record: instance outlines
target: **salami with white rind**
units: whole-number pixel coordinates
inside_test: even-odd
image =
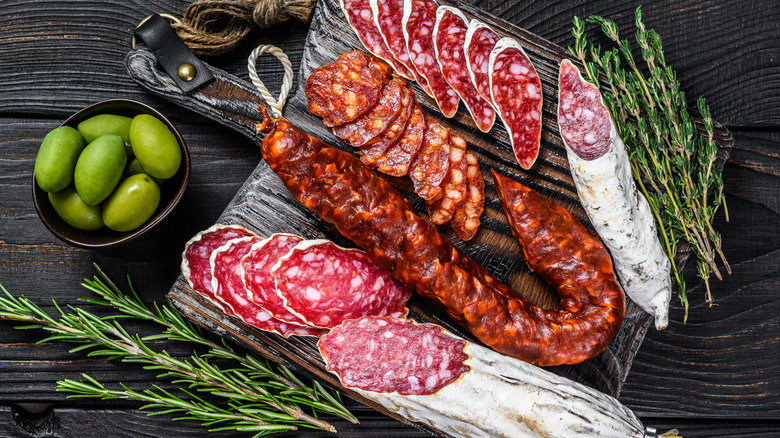
[[[517,41],[511,38],[501,38],[491,52],[489,62],[489,70],[491,99],[509,134],[512,146],[517,160],[523,169],[530,169],[538,156],[541,138],[542,114],[542,95],[541,80],[522,47]]]
[[[488,25],[476,19],[472,19],[469,23],[466,33],[464,44],[464,52],[467,63],[467,67],[471,81],[482,97],[492,105],[493,105],[490,89],[489,70],[489,60],[491,52],[501,37],[496,34]]]
[[[671,295],[671,262],[664,252],[657,235],[655,224],[648,202],[637,189],[632,176],[627,152],[596,86],[584,80],[579,71],[571,62],[565,60],[561,63],[559,81],[558,125],[566,148],[569,165],[581,203],[594,227],[611,254],[618,279],[626,294],[647,312],[655,317],[656,328],[663,329],[668,325],[668,312]]]
[[[406,67],[423,90],[430,95],[431,93],[426,79],[418,73],[412,64],[403,33],[402,27],[403,9],[404,0],[370,0],[369,2],[374,18],[375,23],[385,43],[395,59]]]
[[[331,328],[346,320],[366,316],[388,316],[401,317],[407,314],[405,303],[411,295],[411,290],[406,286],[394,280],[391,275],[360,250],[342,248],[327,240],[307,240],[296,245],[270,269],[275,281],[277,294],[281,297],[287,310],[311,326],[322,328]]]
[[[418,342],[417,338],[423,339],[431,333],[431,324],[402,323],[382,318],[363,318],[357,322],[351,321],[333,329],[317,343],[329,370],[338,376],[345,386],[410,421],[426,424],[454,437],[604,437],[608,438],[645,437],[643,426],[633,413],[612,397],[527,363],[467,342],[436,327],[439,337],[447,337],[439,342]],[[377,358],[407,358],[412,355],[433,359],[440,355],[466,357],[460,376],[433,393],[421,395],[424,391],[406,395],[382,386],[382,392],[368,389],[382,384],[383,373],[401,374],[409,379],[432,376],[440,369],[433,366],[415,369],[417,375],[407,373],[392,361],[390,367],[378,362]],[[345,379],[347,372],[335,370],[332,364],[338,359],[340,369],[356,373],[358,379]],[[354,349],[367,350],[368,354],[354,354]],[[401,381],[397,387],[407,389],[409,385]],[[459,346],[457,351],[446,348],[454,344]],[[349,341],[365,344],[350,347]],[[397,338],[405,339],[407,343],[399,342]],[[340,342],[330,342],[335,338]]]
[[[389,63],[398,74],[408,79],[414,79],[412,72],[402,63],[395,58],[385,42],[375,22],[372,9],[368,0],[341,0],[340,3],[344,14],[348,22],[355,32],[362,43],[369,52]]]
[[[489,132],[495,120],[495,111],[490,103],[483,98],[472,83],[467,65],[468,61],[464,52],[464,45],[468,24],[468,20],[459,9],[447,6],[439,6],[436,13],[436,22],[433,32],[434,46],[437,60],[446,81],[453,88],[464,103],[476,125],[483,132]]]

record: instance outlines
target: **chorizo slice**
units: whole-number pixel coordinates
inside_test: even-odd
[[[288,141],[300,137],[300,130],[282,118],[262,125],[268,133],[262,141],[261,152],[264,159],[296,198],[325,221],[332,223],[341,234],[363,249],[376,263],[389,271],[394,278],[408,285],[423,297],[439,302],[450,317],[496,351],[539,365],[577,364],[602,352],[621,326],[626,303],[620,289],[600,284],[581,274],[584,269],[593,269],[599,276],[608,274],[599,255],[593,259],[586,255],[584,263],[566,261],[577,256],[559,235],[580,235],[572,229],[577,224],[545,216],[560,210],[544,208],[544,202],[530,204],[534,213],[546,218],[538,224],[559,223],[563,229],[534,234],[539,239],[546,236],[549,246],[565,252],[557,255],[565,266],[578,265],[565,280],[575,284],[574,289],[588,296],[584,300],[569,292],[561,310],[539,308],[520,296],[493,276],[483,267],[462,253],[448,240],[438,233],[433,225],[418,215],[412,205],[392,186],[353,156],[309,136],[305,141]],[[572,288],[564,284],[558,284],[560,289]],[[583,284],[595,287],[592,293]],[[583,304],[577,307],[569,306],[574,302]]]
[[[393,120],[395,120],[401,112],[405,86],[405,80],[394,78],[383,87],[379,100],[368,112],[351,122],[333,128],[333,134],[344,140],[351,145],[357,147],[363,146],[372,142],[389,129]]]
[[[426,78],[431,94],[445,117],[450,118],[456,113],[459,102],[458,94],[445,80],[440,67],[436,59],[433,37],[433,29],[436,23],[436,11],[439,5],[433,0],[405,0],[402,27],[411,61],[419,74]]]
[[[433,35],[436,58],[446,81],[455,91],[464,103],[476,125],[483,132],[489,132],[494,123],[495,119],[495,111],[491,104],[481,96],[475,87],[469,75],[468,62],[464,52],[464,46],[468,24],[467,18],[456,8],[445,6],[439,6],[436,15],[437,19],[434,28]]]
[[[291,324],[275,319],[272,314],[266,310],[249,301],[241,274],[240,261],[249,251],[254,243],[264,240],[257,236],[249,236],[230,240],[212,252],[210,258],[212,277],[212,287],[215,292],[215,296],[220,300],[245,322],[254,327],[266,331],[277,333],[286,338],[292,335],[305,336],[319,336],[323,334],[323,330]]]
[[[349,24],[365,47],[369,52],[388,63],[401,76],[408,79],[414,79],[414,75],[404,63],[397,60],[385,41],[375,21],[374,13],[370,4],[369,0],[340,0],[340,4],[343,12]]]
[[[466,157],[467,167],[466,171],[467,187],[467,192],[464,199],[454,212],[450,224],[455,232],[461,240],[466,241],[471,240],[476,234],[481,222],[480,218],[484,208],[484,180],[479,165],[478,157],[471,151],[466,151]]]
[[[525,169],[531,169],[539,153],[541,137],[541,127],[542,95],[541,80],[522,47],[517,41],[511,38],[501,38],[490,54],[489,71],[492,101],[509,134],[514,153],[519,164]]]
[[[430,95],[430,90],[426,79],[417,72],[411,61],[404,37],[402,27],[404,0],[370,0],[369,3],[373,13],[375,23],[389,50],[397,61],[404,65],[413,76],[408,79],[414,79],[423,90]]]
[[[409,288],[393,279],[387,271],[377,265],[362,250],[342,248],[327,240],[311,240],[299,243],[277,261],[271,269],[277,292],[287,310],[312,327],[331,328],[346,320],[366,316],[384,316],[403,317],[408,313],[405,304],[412,293]]]
[[[403,107],[399,114],[386,131],[379,136],[375,141],[362,147],[358,153],[361,160],[368,166],[373,167],[385,156],[385,152],[401,139],[414,109],[415,103],[413,93],[408,87],[403,87],[403,95],[401,103]]]
[[[308,78],[305,87],[308,109],[313,114],[323,118],[326,126],[332,127],[353,121],[370,110],[379,100],[384,85],[390,81],[391,69],[387,64],[376,58],[370,57],[357,49],[342,55],[331,64],[317,68]]]
[[[383,153],[376,162],[377,170],[390,176],[401,177],[407,174],[411,165],[416,157],[423,142],[426,125],[426,118],[424,112],[418,103],[414,102],[411,116],[400,139]]]
[[[229,308],[225,308],[215,295],[212,286],[212,278],[209,260],[211,253],[231,239],[253,235],[254,234],[242,226],[217,224],[205,230],[200,232],[186,243],[182,256],[181,269],[183,276],[192,289],[208,299],[229,314],[234,314]]]
[[[500,37],[486,24],[476,19],[472,19],[469,23],[464,42],[464,56],[467,61],[466,65],[472,83],[483,98],[493,105],[490,89],[489,64],[490,53],[500,39]]]
[[[442,197],[443,189],[441,185],[447,174],[449,164],[450,138],[450,131],[434,120],[426,118],[426,127],[423,138],[423,143],[416,157],[409,170],[409,175],[413,183],[415,193],[428,202]]]
[[[454,212],[466,197],[468,184],[467,175],[468,166],[467,155],[467,145],[465,140],[451,131],[449,139],[450,144],[448,173],[442,184],[443,190],[442,196],[438,199],[432,202],[427,203],[427,207],[431,221],[435,224],[441,225],[449,221],[452,217]]]

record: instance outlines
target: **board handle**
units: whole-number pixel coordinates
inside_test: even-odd
[[[183,92],[169,75],[161,69],[155,56],[147,46],[137,45],[125,57],[125,66],[130,76],[140,85],[151,93],[204,116],[232,129],[258,143],[262,137],[256,132],[255,126],[262,120],[257,106],[266,104],[259,92],[248,83],[222,70],[206,64],[214,79],[207,84],[188,93]]]

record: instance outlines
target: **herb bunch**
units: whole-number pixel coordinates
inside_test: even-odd
[[[17,329],[43,329],[51,334],[39,343],[56,341],[77,344],[70,352],[90,350],[88,356],[103,356],[108,360],[142,364],[146,370],[162,371],[157,377],[181,386],[181,397],[156,385],[139,393],[123,385],[121,389],[108,389],[90,376],[83,374],[84,382],[68,379],[57,382],[57,390],[72,393],[69,397],[134,400],[146,403],[140,409],[155,411],[149,415],[176,414],[178,419],[197,420],[211,431],[232,430],[254,433],[254,437],[300,428],[313,428],[336,432],[331,424],[317,417],[321,414],[333,415],[355,423],[357,419],[343,405],[338,394],[327,390],[314,380],[308,387],[286,367],[279,365],[273,367],[264,359],[251,354],[239,354],[223,340],[219,343],[207,339],[199,329],[170,307],[155,305],[151,308],[144,304],[128,280],[132,296],[125,294],[95,265],[98,274],[91,280],[85,279],[83,286],[98,295],[100,299],[80,299],[90,303],[110,307],[120,313],[101,317],[80,308],[70,306],[65,309],[53,303],[60,315],[56,320],[25,296],[15,298],[1,285],[5,298],[0,296],[0,319],[23,322]],[[154,352],[146,343],[159,340],[183,342],[205,347],[205,354],[194,353],[187,359],[176,358],[164,351]],[[121,319],[135,319],[151,322],[163,328],[162,332],[147,336],[130,335],[120,322]],[[221,406],[205,400],[197,394],[208,394],[222,400]],[[229,368],[219,367],[222,362],[231,363]]]
[[[628,150],[633,177],[650,204],[658,226],[658,234],[667,255],[672,261],[672,275],[677,286],[679,299],[685,308],[685,320],[689,314],[685,283],[674,262],[680,240],[686,241],[697,257],[698,275],[703,279],[706,289],[706,302],[713,303],[709,282],[710,274],[723,279],[715,259],[719,259],[729,274],[731,270],[721,248],[721,237],[713,226],[714,216],[721,205],[728,221],[728,212],[723,192],[723,180],[716,163],[718,150],[714,140],[714,124],[704,98],[700,97],[697,102],[704,133],[700,132],[687,107],[687,102],[674,71],[666,64],[660,36],[654,31],[646,28],[641,20],[641,7],[636,9],[636,39],[646,66],[645,73],[636,64],[629,41],[620,39],[617,26],[613,21],[597,16],[590,16],[586,21],[599,26],[608,39],[615,43],[615,47],[605,50],[589,41],[585,34],[585,23],[575,16],[573,26],[574,46],[568,50],[583,63],[587,80],[599,86],[601,73],[606,79],[607,92],[603,94],[603,99]]]

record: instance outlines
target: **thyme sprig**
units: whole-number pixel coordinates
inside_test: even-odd
[[[585,22],[575,16],[572,32],[576,43],[568,50],[583,63],[586,79],[600,86],[601,73],[605,76],[607,93],[603,93],[603,99],[628,150],[633,177],[648,201],[655,217],[659,236],[668,257],[673,261],[681,239],[688,243],[697,258],[698,275],[704,280],[707,301],[712,306],[713,300],[709,284],[710,273],[722,279],[716,258],[720,259],[728,274],[732,272],[721,248],[721,237],[713,226],[714,217],[721,204],[728,221],[728,212],[724,195],[722,175],[716,165],[718,151],[714,139],[714,124],[704,98],[700,97],[697,102],[704,134],[700,132],[687,107],[687,100],[674,71],[665,61],[660,35],[643,25],[640,6],[635,12],[636,38],[646,68],[644,74],[636,62],[629,42],[620,38],[618,27],[613,21],[597,16],[588,17],[587,22],[597,25],[616,46],[605,50],[590,42],[585,35]],[[676,266],[672,262],[672,275],[677,286],[678,296],[685,309],[686,321],[689,307],[685,283]]]
[[[331,393],[314,380],[309,387],[283,365],[273,367],[264,359],[251,354],[239,354],[223,340],[219,343],[210,340],[194,325],[168,306],[155,304],[151,309],[144,304],[128,280],[128,285],[132,295],[125,294],[95,265],[98,274],[92,279],[85,279],[84,286],[98,295],[99,299],[81,299],[88,302],[113,308],[120,313],[101,317],[80,308],[69,306],[65,310],[54,302],[60,318],[54,318],[26,297],[15,298],[0,284],[4,297],[0,297],[0,319],[26,323],[17,329],[42,329],[52,334],[38,343],[56,341],[77,344],[70,352],[89,350],[88,356],[104,356],[108,360],[143,364],[145,369],[163,371],[157,377],[182,386],[183,398],[155,386],[142,392],[133,391],[126,387],[121,390],[109,390],[86,374],[84,383],[68,379],[58,382],[57,390],[72,393],[71,397],[119,398],[147,402],[141,409],[151,409],[156,414],[180,414],[179,419],[194,419],[213,430],[233,430],[254,432],[255,436],[302,427],[336,431],[331,424],[317,417],[321,414],[331,414],[357,423],[356,418],[344,407],[337,393]],[[193,353],[188,359],[175,358],[165,351],[155,352],[146,343],[159,340],[187,342],[207,348],[204,354]],[[119,320],[129,318],[152,322],[164,328],[163,332],[146,336],[130,335]],[[197,396],[195,392],[209,394],[225,401],[228,407],[220,407]],[[231,361],[230,368],[221,368],[216,362]]]

